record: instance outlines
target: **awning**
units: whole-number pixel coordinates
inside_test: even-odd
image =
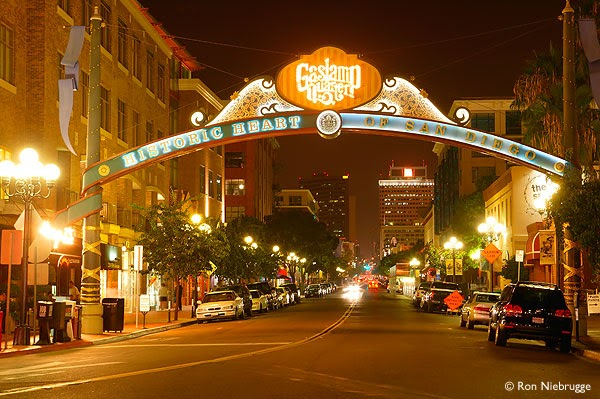
[[[528,237],[526,244],[525,256],[524,263],[526,265],[532,266],[537,263],[539,263],[540,253],[540,249],[539,230],[543,229],[543,225],[541,222],[538,222],[527,225]]]

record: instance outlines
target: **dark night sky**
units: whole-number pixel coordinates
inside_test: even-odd
[[[511,96],[514,82],[534,53],[547,51],[550,41],[559,48],[562,28],[558,18],[565,4],[564,0],[517,0],[487,1],[476,0],[382,1],[312,1],[255,1],[139,0],[170,34],[206,67],[196,75],[222,98],[227,99],[232,92],[243,87],[244,78],[275,74],[284,65],[294,60],[296,54],[309,54],[320,47],[328,45],[339,47],[350,53],[361,54],[363,59],[377,67],[383,75],[392,74],[407,79],[414,75],[414,85],[429,92],[429,99],[446,115],[453,100],[461,98]],[[281,147],[277,158],[282,168],[276,178],[283,187],[296,187],[297,177],[325,171],[334,174],[350,173],[352,191],[357,197],[358,238],[364,256],[370,256],[371,241],[378,241],[377,180],[386,175],[389,164],[394,160],[396,165],[427,165],[430,175],[434,172],[435,158],[431,151],[433,143],[406,139],[359,135],[345,135],[335,140],[324,140],[316,136],[297,136],[278,138]]]

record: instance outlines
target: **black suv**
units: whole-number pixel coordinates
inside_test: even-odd
[[[563,293],[556,284],[525,281],[507,285],[501,293],[500,300],[490,310],[490,321],[488,329],[488,341],[495,341],[496,346],[505,346],[508,338],[518,338],[544,341],[547,347],[554,348],[560,344],[560,351],[564,353],[571,352],[572,318],[571,313],[566,304]]]
[[[443,299],[457,290],[462,296],[462,292],[458,283],[441,281],[434,281],[421,297],[420,306],[421,309],[428,312],[439,311],[447,311],[447,306]]]
[[[215,288],[215,290],[230,290],[235,291],[237,295],[243,299],[244,307],[244,312],[247,317],[252,316],[252,296],[248,287],[245,285],[237,284],[239,285],[233,285],[222,287]]]
[[[247,286],[249,290],[255,289],[260,291],[267,296],[268,300],[268,306],[269,310],[274,310],[275,308],[276,299],[272,292],[273,289],[268,282],[264,281],[262,282],[258,282],[248,283]]]

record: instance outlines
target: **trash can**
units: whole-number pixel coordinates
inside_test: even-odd
[[[47,345],[52,344],[50,337],[51,323],[53,319],[53,303],[48,301],[37,301],[37,313],[36,317],[39,322],[39,338],[35,345]]]
[[[51,328],[54,329],[54,343],[59,342],[68,342],[68,337],[65,330],[66,326],[65,314],[66,312],[66,302],[62,302],[56,301],[53,305],[53,315],[52,319]]]
[[[73,309],[72,322],[74,340],[80,340],[81,338],[81,305],[75,305]]]
[[[66,336],[65,340],[70,341],[74,339],[72,322],[74,307],[76,306],[76,302],[71,300],[65,300],[65,332]]]
[[[116,331],[122,332],[124,327],[124,298],[102,298],[103,312],[103,331]]]

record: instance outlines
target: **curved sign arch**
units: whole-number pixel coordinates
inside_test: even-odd
[[[283,68],[276,78],[277,86],[271,77],[261,77],[251,82],[207,125],[198,129],[178,134],[133,148],[90,166],[84,173],[82,194],[84,198],[57,214],[54,224],[67,225],[101,209],[101,195],[86,196],[92,187],[104,184],[149,165],[213,146],[261,138],[317,133],[326,138],[333,138],[344,132],[404,137],[444,143],[491,155],[547,173],[561,176],[569,165],[565,160],[532,147],[498,136],[465,126],[467,119],[456,114],[455,120],[448,119],[428,100],[426,94],[407,81],[399,77],[381,78],[377,69],[355,56],[333,47],[324,47]]]

